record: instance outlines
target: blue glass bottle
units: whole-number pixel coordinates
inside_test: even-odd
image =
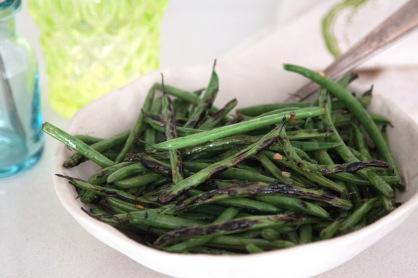
[[[19,9],[21,5],[21,0],[4,0],[0,2],[0,177],[10,176],[30,167],[38,161],[41,155],[43,147],[43,139],[41,128],[42,120],[40,110],[40,101],[38,75],[38,69],[35,56],[32,50],[25,40],[18,35],[15,30],[15,20],[14,15]]]

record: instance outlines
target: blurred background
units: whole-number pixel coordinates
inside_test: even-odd
[[[261,38],[299,16],[320,2],[319,0],[301,1],[284,0],[280,1],[270,0],[223,0],[221,4],[208,0],[195,1],[191,0],[173,0],[168,2],[160,27],[160,48],[159,59],[161,68],[174,68],[210,62],[214,59],[226,55],[238,46],[254,42],[254,38]],[[41,92],[44,114],[48,117],[51,111],[46,104],[47,92],[45,69],[45,59],[39,42],[40,32],[37,25],[28,10],[28,1],[22,1],[22,9],[16,16],[17,32],[26,39],[34,49],[39,62]]]

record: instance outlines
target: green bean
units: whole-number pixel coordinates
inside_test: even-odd
[[[328,165],[318,165],[318,164],[313,167],[312,168],[321,173],[328,176],[329,175],[342,172],[354,173],[363,169],[371,167],[375,169],[380,168],[385,168],[385,170],[388,166],[389,165],[385,162],[380,160],[372,160],[368,161],[364,161],[347,163]]]
[[[226,209],[222,206],[211,204],[209,205],[204,205],[196,208],[190,211],[192,211],[197,213],[201,213],[206,214],[216,217],[217,217]],[[199,192],[196,193],[199,194]]]
[[[304,151],[314,151],[324,149],[332,149],[337,147],[341,144],[340,143],[332,142],[317,142],[313,141],[309,142],[299,141],[293,141],[291,142],[292,146],[293,146],[300,149]]]
[[[348,148],[351,152],[357,159],[361,161],[362,160],[366,160],[366,159],[361,152],[352,147],[348,147]],[[348,142],[353,145],[355,143],[353,142]],[[353,140],[350,141],[354,141],[354,139],[355,138],[350,138],[353,139]],[[356,136],[351,136],[354,137]]]
[[[230,235],[226,236],[218,236],[212,239],[207,245],[212,246],[223,248],[237,250],[245,250],[245,245],[248,244],[253,243],[262,248],[270,250],[279,248],[286,248],[294,246],[294,243],[288,241],[280,240],[269,241],[261,239],[251,239],[238,236],[233,236]]]
[[[89,215],[94,217],[99,216],[108,215],[109,213],[102,209],[97,207],[91,207],[88,211],[82,210],[84,211],[89,214]]]
[[[156,89],[155,86],[152,86],[147,95],[145,99],[144,104],[142,108],[139,112],[135,123],[133,128],[131,130],[121,151],[116,159],[116,162],[120,162],[123,161],[127,153],[131,150],[134,145],[135,141],[138,137],[142,131],[144,127],[144,112],[148,112],[151,107],[152,103],[153,102]]]
[[[113,197],[105,197],[106,202],[111,206],[115,208],[117,208],[123,211],[124,212],[128,212],[141,210],[144,208],[143,205],[139,204],[135,204],[137,205],[121,200]]]
[[[335,173],[337,174],[333,174],[330,176],[334,177],[339,180],[350,183],[360,185],[371,185],[370,181],[364,179],[355,175],[348,173]],[[393,176],[380,176],[381,179],[385,182],[389,184],[395,184],[400,181],[397,177]]]
[[[380,199],[383,206],[386,211],[390,211],[394,210],[394,200],[391,199],[386,197],[382,196]]]
[[[302,225],[299,230],[299,243],[304,244],[308,243],[312,241],[312,225],[308,224],[304,225]]]
[[[360,103],[366,108],[371,104],[372,99],[372,95],[374,87],[372,84],[371,86],[368,90],[363,93],[359,99]]]
[[[341,144],[340,143],[330,142],[314,142],[296,141],[292,141],[291,143],[293,147],[298,154],[306,155],[305,151],[315,151],[323,149],[332,149],[337,147]],[[269,149],[272,151],[279,152],[283,152],[284,150],[283,146],[282,146],[278,144],[274,144],[276,145],[272,145]]]
[[[286,239],[291,242],[295,244],[297,244],[299,241],[298,236],[296,232],[297,231],[292,231],[286,234]]]
[[[165,134],[167,139],[172,139],[177,137],[176,124],[175,119],[174,110],[171,99],[164,93],[162,105],[163,112],[163,116],[166,122],[166,127]],[[183,168],[181,156],[179,150],[168,150],[169,154],[171,169],[171,174],[173,183],[176,184],[183,180]],[[164,89],[164,82],[163,84],[163,91]]]
[[[138,188],[159,180],[163,178],[160,174],[154,173],[145,173],[145,174],[138,176],[133,177],[122,180],[116,181],[114,183],[117,188],[122,189]]]
[[[340,227],[339,228],[340,232],[344,233],[345,232],[350,228],[351,228],[364,218],[366,215],[377,203],[379,201],[378,198],[372,198],[364,203],[342,222]]]
[[[378,125],[386,125],[393,126],[391,122],[384,116],[376,114],[370,113],[370,116],[375,124]]]
[[[56,139],[60,141],[73,150],[94,162],[98,165],[102,167],[112,166],[115,163],[109,159],[79,139],[78,139],[55,126],[47,122],[45,122],[42,126],[43,131]]]
[[[160,202],[165,203],[170,201],[176,197],[180,194],[191,188],[196,186],[205,181],[213,175],[229,167],[232,167],[249,157],[254,155],[274,142],[274,141],[283,129],[283,125],[280,125],[264,136],[257,142],[236,153],[235,155],[231,156],[213,164],[206,168],[201,170],[198,172],[175,184],[168,190],[159,197]]]
[[[189,212],[183,212],[175,215],[177,216],[188,219],[196,220],[204,222],[209,222],[214,220],[214,217],[211,215],[199,213]],[[171,215],[173,214],[169,213],[167,213]]]
[[[297,119],[303,119],[309,117],[321,116],[324,112],[323,108],[313,107],[303,108],[294,112],[285,112],[267,116],[256,118],[246,121],[213,129],[182,137],[170,140],[154,145],[154,148],[159,149],[178,149],[193,146],[214,140],[230,136],[244,133],[278,123],[285,116],[288,120],[291,116]]]
[[[93,175],[89,178],[89,182],[93,184],[100,185],[105,184],[109,175],[120,169],[128,166],[132,164],[133,163],[127,162],[121,162],[105,168],[101,169],[100,171]]]
[[[81,202],[87,204],[91,203],[97,198],[97,194],[95,194],[95,192],[83,190],[84,189],[80,190],[80,194],[79,194]]]
[[[335,126],[339,127],[342,126],[351,125],[355,118],[352,114],[347,114],[335,113],[334,111],[333,116]],[[391,125],[391,123],[385,118],[379,115],[374,114],[370,113],[370,116],[376,125]]]
[[[155,205],[155,203],[151,202],[146,199],[142,197],[135,196],[131,194],[124,191],[112,188],[100,186],[98,185],[94,185],[83,180],[67,176],[59,174],[55,174],[58,176],[67,179],[71,184],[80,189],[88,191],[93,192],[98,195],[102,196],[106,196],[108,194],[112,194],[117,196],[122,199],[123,199],[139,204],[151,205]]]
[[[261,236],[265,239],[271,241],[275,240],[279,238],[280,234],[276,229],[270,228],[266,228],[261,231]]]
[[[230,251],[228,251],[224,249],[218,249],[209,247],[205,247],[197,246],[199,247],[195,247],[188,251],[193,254],[203,254],[222,255],[232,255],[239,254],[239,253],[228,250]]]
[[[370,95],[365,95],[367,92],[366,93],[359,97],[357,97],[358,101],[361,103],[364,108],[366,108],[370,105],[372,97],[370,93]],[[332,106],[334,110],[345,109],[346,107],[346,105],[342,102],[338,100],[334,101],[333,100]]]
[[[301,107],[295,106],[293,107],[291,106],[287,107],[285,107],[277,109],[263,113],[257,116],[259,117],[275,114],[283,112],[288,112],[297,110]]]
[[[94,137],[96,136],[84,135],[75,135],[73,136],[80,140],[89,145],[91,145],[98,142],[103,140],[102,138]]]
[[[225,104],[225,106],[215,113],[205,121],[199,126],[200,129],[207,130],[213,128],[226,117],[231,110],[233,110],[238,103],[237,99],[232,99],[232,100]]]
[[[262,152],[257,158],[264,168],[274,177],[280,182],[288,185],[293,184],[300,185],[300,184],[296,182],[291,180],[290,178],[283,175],[281,170],[278,168],[276,166],[268,157],[266,152]],[[274,155],[275,154],[271,155],[274,156]]]
[[[214,222],[214,224],[218,224],[234,219],[235,217],[239,212],[239,210],[235,208],[231,207],[226,209],[222,212],[222,214],[218,216],[218,217]]]
[[[335,83],[326,77],[320,75],[320,74],[302,67],[288,64],[283,66],[286,70],[298,73],[312,80],[325,88],[346,105],[347,109],[349,109],[366,130],[382,156],[390,165],[394,171],[396,176],[400,176],[398,168],[392,155],[382,134],[371,117],[357,99],[349,93],[346,89]]]
[[[199,96],[189,92],[170,85],[164,84],[164,89],[167,94],[173,96],[177,97],[179,99],[186,101],[195,105],[199,104]],[[163,91],[163,87],[161,83],[156,83],[153,85],[158,91]]]
[[[152,150],[151,146],[156,143],[156,130],[151,127],[149,127],[145,129],[144,133],[145,149],[146,151],[150,151]],[[162,97],[158,97],[151,106],[150,113],[155,114],[160,114],[162,103]]]
[[[298,148],[294,147],[295,151],[299,156],[301,158],[305,160],[310,163],[315,164],[317,164],[317,161],[316,161],[312,158],[309,156],[309,154],[302,150]]]
[[[366,145],[366,143],[363,134],[360,129],[360,128],[353,124],[352,126],[353,128],[354,135],[356,146],[359,151],[362,155],[364,157],[369,160],[371,159],[371,156]]]
[[[172,173],[170,164],[167,163],[157,159],[150,155],[144,154],[140,154],[138,160],[140,160],[140,161],[144,167],[155,173],[158,173],[165,176],[171,176],[171,172]]]
[[[368,223],[370,224],[374,222],[379,219],[388,214],[388,211],[379,207],[373,209],[368,213],[367,218]]]
[[[150,127],[159,132],[164,133],[165,131],[165,123],[158,118],[147,114],[144,120]],[[195,134],[203,131],[204,130],[188,128],[179,126],[176,126],[176,129],[180,135],[186,136],[191,134]]]
[[[117,218],[112,217],[112,215],[108,212],[98,208],[92,208],[88,211],[85,211],[86,213],[92,217],[112,226],[116,227],[120,226],[120,223]]]
[[[264,113],[270,112],[279,109],[281,109],[289,107],[294,107],[303,108],[311,106],[311,103],[297,102],[299,103],[281,103],[265,104],[252,106],[241,108],[237,110],[237,113],[240,114],[248,116],[254,116],[252,117],[258,116]]]
[[[200,221],[187,219],[175,216],[162,214],[152,209],[147,210],[130,212],[126,214],[126,218],[129,222],[129,223],[141,225],[148,225],[152,227],[170,229],[178,229],[184,227],[199,225],[204,224]]]
[[[143,173],[146,170],[144,166],[139,163],[134,163],[121,168],[115,171],[107,176],[107,183],[113,183],[119,181],[137,174]]]
[[[343,215],[343,216],[332,222],[323,229],[321,230],[320,234],[320,238],[323,239],[328,239],[334,237],[337,233],[345,217],[345,215]]]
[[[193,238],[187,240],[171,246],[167,247],[165,250],[172,252],[183,252],[194,247],[195,247],[203,245],[215,237],[208,235],[210,236],[204,236]],[[216,224],[220,224],[233,219],[239,212],[239,210],[231,207],[224,210],[213,223]]]
[[[264,250],[259,247],[253,243],[248,243],[245,245],[245,249],[249,252],[247,253],[260,253],[264,251]]]
[[[228,199],[223,199],[215,201],[215,203],[219,205],[230,206],[237,208],[241,208],[259,212],[268,213],[279,213],[280,211],[278,208],[273,205],[260,201],[250,199],[246,198],[230,198]],[[187,193],[192,196],[195,196],[202,193],[202,191],[196,190],[191,190]],[[206,206],[208,205],[203,205]]]
[[[250,199],[246,198],[231,198],[227,199],[218,200],[214,203],[221,205],[236,207],[264,213],[279,213],[281,210],[274,206],[265,202]]]
[[[218,151],[229,150],[232,148],[243,145],[247,145],[253,143],[258,139],[260,138],[255,137],[242,135],[238,135],[238,136],[229,137],[216,140],[215,141],[206,143],[207,144],[200,145],[187,149],[184,150],[184,154],[187,156],[204,152],[209,152]]]
[[[194,128],[198,125],[202,118],[205,118],[209,110],[212,106],[213,102],[216,97],[219,87],[219,79],[217,74],[215,70],[216,62],[215,60],[213,67],[211,77],[208,84],[207,88],[205,90],[201,99],[198,103],[195,109],[189,118],[184,127],[190,127]]]
[[[285,225],[289,221],[293,221],[302,223],[306,222],[306,218],[302,218],[291,214],[274,214],[276,215],[253,216],[238,218],[218,224],[208,224],[197,227],[188,227],[174,230],[160,236],[154,243],[159,246],[163,246],[196,236],[212,235],[214,236],[225,235],[247,231],[266,228],[267,227],[277,227]]]
[[[114,161],[119,153],[119,151],[114,149],[109,149],[111,150],[108,150],[104,152],[102,152],[102,154],[111,160]]]
[[[281,208],[296,212],[304,213],[310,215],[326,219],[330,217],[327,211],[321,207],[313,203],[303,201],[299,199],[277,195],[267,195],[263,196],[256,197],[257,200],[277,206]]]
[[[246,197],[273,192],[275,191],[276,187],[274,184],[268,184],[259,182],[257,183],[248,183],[238,182],[222,188],[218,188],[213,190],[207,191],[184,200],[181,200],[176,204],[177,210],[188,209],[204,204],[215,202],[220,200],[227,199],[233,197]]]

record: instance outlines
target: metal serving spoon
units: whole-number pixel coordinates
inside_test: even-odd
[[[366,61],[393,42],[394,42],[408,33],[418,26],[418,0],[410,0],[390,16],[374,29],[366,36],[328,66],[323,72],[327,76],[332,79],[335,79]],[[314,93],[318,87],[314,82],[310,82],[291,95],[287,99],[287,101],[293,101],[304,100]]]

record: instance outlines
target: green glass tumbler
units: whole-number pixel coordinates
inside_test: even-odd
[[[30,12],[40,30],[40,40],[46,65],[48,99],[49,103],[57,113],[66,117],[70,117],[79,109],[88,103],[102,95],[125,84],[139,76],[158,67],[159,61],[160,23],[168,0],[29,0],[28,7]]]

